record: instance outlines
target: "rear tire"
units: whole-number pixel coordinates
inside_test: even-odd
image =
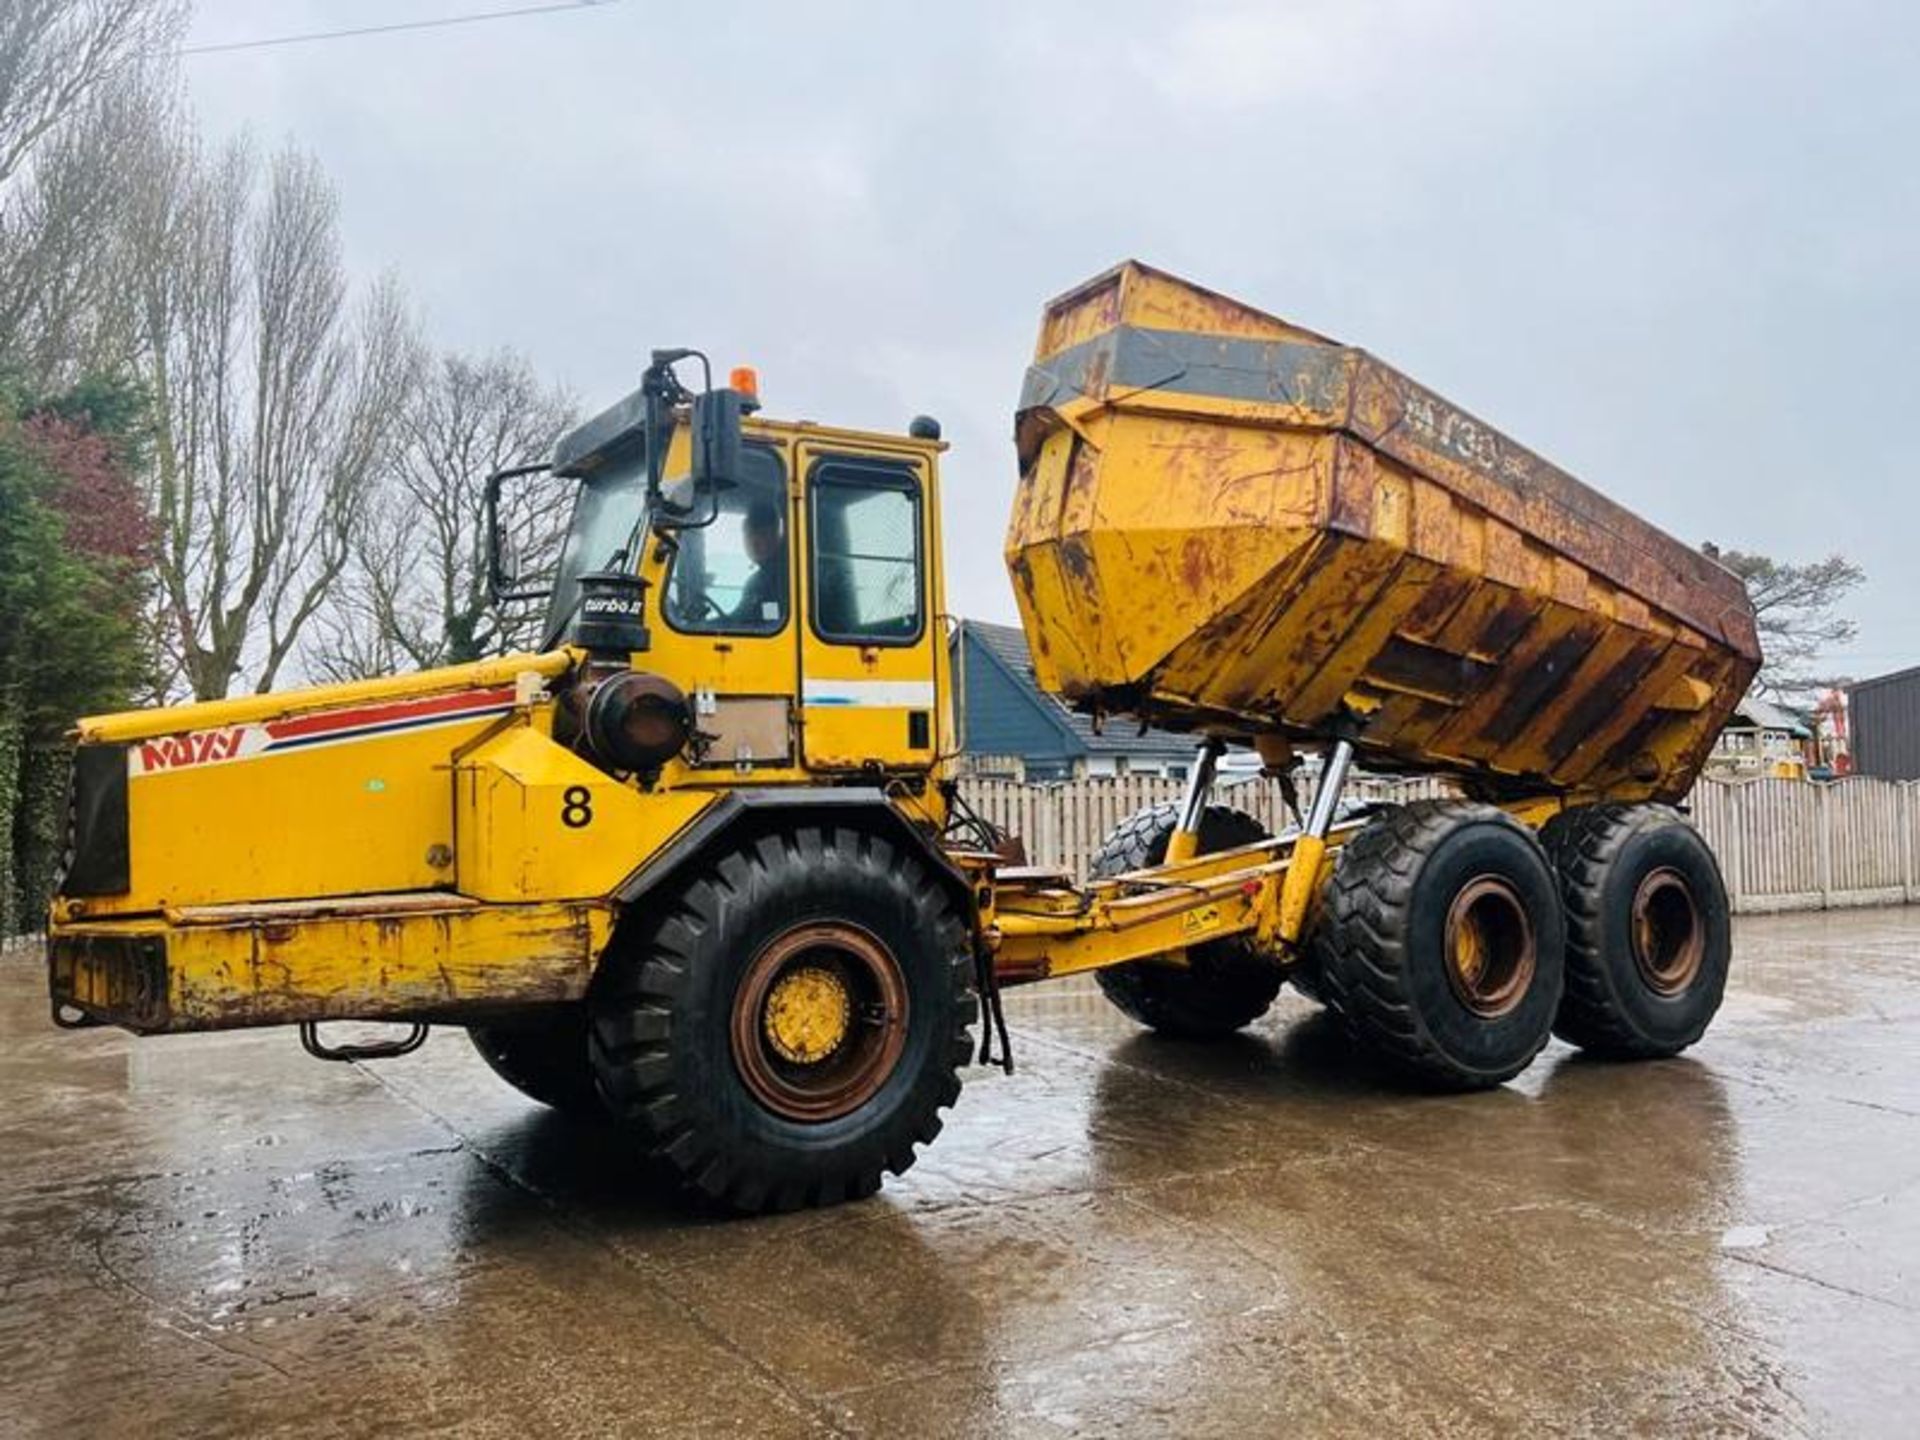
[[[1618,1058],[1651,1058],[1677,1054],[1699,1040],[1720,1006],[1731,960],[1730,906],[1716,860],[1700,834],[1675,811],[1666,806],[1604,804],[1568,810],[1547,823],[1542,837],[1558,875],[1568,920],[1567,987],[1554,1028],[1563,1039],[1593,1054]]]
[[[1185,967],[1147,961],[1132,962],[1095,971],[1096,981],[1107,998],[1127,1016],[1159,1033],[1186,1039],[1216,1039],[1236,1032],[1267,1013],[1285,977],[1279,968],[1254,954],[1243,941],[1227,939],[1190,947]],[[1178,823],[1179,805],[1161,804],[1140,811],[1118,826],[1093,856],[1088,871],[1096,880],[1161,864]],[[1211,853],[1268,839],[1267,832],[1256,818],[1225,806],[1208,806],[1202,817],[1198,852]]]
[[[1495,807],[1476,803],[1422,802],[1383,811],[1340,850],[1314,941],[1319,982],[1330,1008],[1340,1013],[1354,1034],[1408,1076],[1435,1088],[1463,1090],[1493,1087],[1524,1071],[1548,1039],[1563,987],[1564,922],[1555,880],[1534,834]]]
[[[588,1053],[585,1005],[572,1004],[499,1024],[467,1027],[469,1038],[479,1055],[497,1076],[529,1098],[558,1111],[578,1118],[604,1119],[606,1113],[597,1092]]]
[[[820,826],[763,836],[706,864],[663,898],[660,910],[605,963],[591,999],[590,1054],[603,1096],[618,1123],[690,1190],[729,1209],[748,1212],[830,1204],[875,1192],[885,1173],[903,1173],[941,1128],[940,1111],[956,1099],[970,1049],[973,961],[963,915],[924,862],[881,837],[856,829]]]

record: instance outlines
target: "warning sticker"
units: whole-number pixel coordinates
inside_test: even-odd
[[[1182,932],[1189,937],[1204,935],[1220,928],[1223,923],[1219,906],[1214,904],[1208,904],[1186,912],[1182,917]]]

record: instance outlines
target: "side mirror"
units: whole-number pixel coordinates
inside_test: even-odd
[[[743,395],[734,389],[717,389],[695,396],[691,408],[691,475],[696,492],[709,491],[738,482],[741,467]]]
[[[551,471],[551,465],[544,462],[505,469],[489,475],[484,487],[484,513],[489,596],[493,603],[541,599],[551,594],[551,586],[524,586],[514,571],[513,558],[507,552],[507,546],[500,522],[500,500],[504,489],[511,482],[535,475],[545,475]]]
[[[713,389],[689,397],[690,460],[686,498],[681,503],[668,499],[663,490],[655,488],[652,503],[656,526],[661,529],[699,529],[713,522],[719,511],[719,492],[740,482],[743,443],[742,420],[752,404],[748,396],[734,389]]]
[[[758,404],[750,390],[713,388],[707,356],[691,348],[655,349],[641,382],[648,447],[648,504],[657,529],[697,529],[713,522],[719,512],[718,491],[739,481],[742,452],[742,417]],[[668,500],[663,489],[664,468],[677,405],[688,406],[690,429],[689,493],[685,504]],[[680,383],[673,367],[686,359],[698,359],[706,376],[705,389],[696,394]]]

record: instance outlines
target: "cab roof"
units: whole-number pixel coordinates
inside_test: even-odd
[[[644,433],[645,400],[641,391],[637,389],[568,432],[556,443],[552,460],[555,472],[587,477],[610,465],[630,458],[639,451]],[[747,419],[742,430],[747,436],[759,439],[825,437],[844,443],[871,447],[906,448],[933,455],[947,448],[945,441],[921,439],[905,433],[872,431],[824,424],[810,420],[783,420],[755,414]]]

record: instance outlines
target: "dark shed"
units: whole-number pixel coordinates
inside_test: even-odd
[[[1893,780],[1920,780],[1920,666],[1858,682],[1848,687],[1851,756],[1855,773]]]

